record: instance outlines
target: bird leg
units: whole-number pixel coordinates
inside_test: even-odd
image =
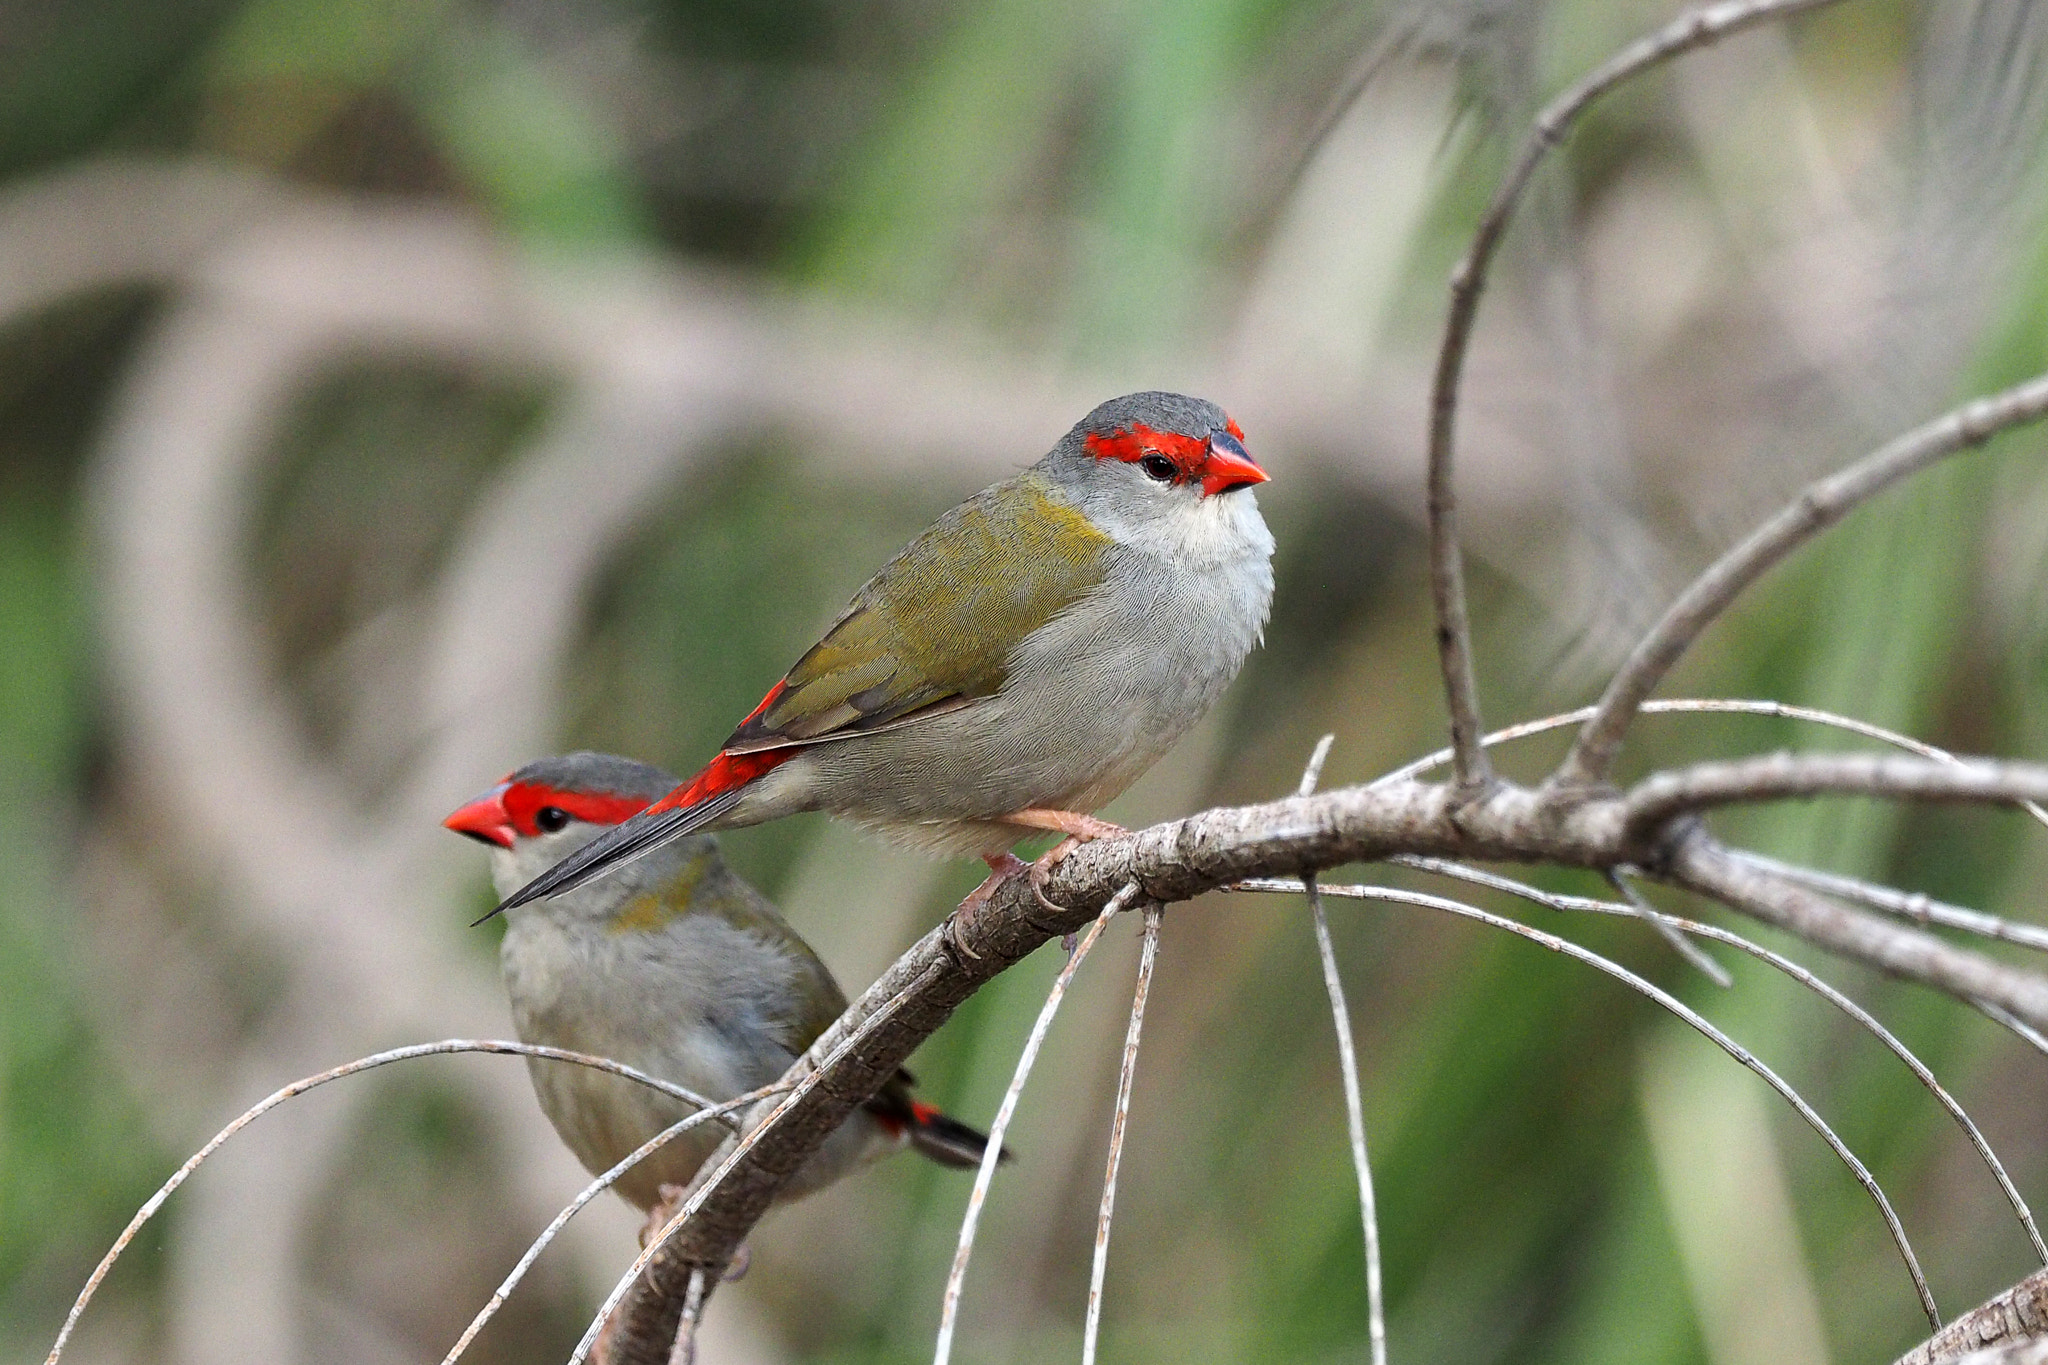
[[[1002,819],[1007,823],[1062,833],[1065,837],[1030,865],[1030,880],[1033,891],[1041,903],[1056,911],[1060,910],[1045,897],[1044,888],[1054,867],[1080,845],[1098,839],[1128,833],[1122,826],[1082,813],[1050,809],[1028,808],[1007,814]]]
[[[639,1234],[639,1243],[644,1250],[678,1210],[687,1191],[686,1186],[669,1183],[663,1183],[658,1186],[658,1198],[648,1211],[646,1221]]]
[[[997,854],[984,855],[983,859],[990,869],[990,875],[963,899],[959,908],[961,912],[972,913],[986,903],[1004,879],[1015,873],[1026,869],[1028,865],[1011,853],[1005,851]]]
[[[1128,832],[1123,827],[1087,814],[1071,811],[1037,808],[1028,808],[1008,813],[1001,817],[1002,822],[1033,829],[1055,832],[1068,836],[1057,848],[1064,848],[1068,851],[1079,844]]]

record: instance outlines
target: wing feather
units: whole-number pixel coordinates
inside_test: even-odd
[[[1101,583],[1110,540],[1034,471],[1027,471],[963,502],[922,533],[860,589],[844,614],[722,746],[728,752],[748,752],[832,740],[907,723],[994,693],[1002,686],[1015,645]]]

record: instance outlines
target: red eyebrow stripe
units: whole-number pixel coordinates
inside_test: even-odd
[[[1244,433],[1235,420],[1226,416],[1226,431],[1241,444],[1245,441]]]
[[[1184,476],[1191,476],[1197,473],[1210,453],[1207,439],[1157,430],[1139,423],[1107,435],[1091,433],[1084,438],[1085,447],[1098,458],[1112,458],[1125,462],[1137,462],[1149,454],[1157,453],[1171,460]]]
[[[600,826],[618,825],[650,804],[647,798],[562,790],[537,783],[520,783],[507,788],[501,801],[514,828],[524,837],[533,837],[541,833],[535,821],[536,812],[547,805],[557,807],[576,819]]]

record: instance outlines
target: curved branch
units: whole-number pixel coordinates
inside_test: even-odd
[[[1817,481],[1709,568],[1680,595],[1617,671],[1558,771],[1555,781],[1563,785],[1592,785],[1606,780],[1637,709],[1699,634],[1725,611],[1740,593],[1797,548],[1811,540],[1871,497],[1952,454],[1980,446],[2002,431],[2048,417],[2048,375],[2042,375],[1994,395],[1971,402],[1897,438],[1856,464]]]
[[[1462,559],[1456,528],[1456,497],[1452,476],[1455,420],[1460,379],[1488,269],[1520,199],[1538,165],[1594,100],[1626,81],[1680,55],[1759,23],[1831,4],[1836,0],[1725,0],[1690,12],[1624,49],[1555,99],[1539,114],[1477,228],[1472,243],[1451,274],[1449,311],[1433,383],[1430,412],[1427,497],[1432,591],[1458,784],[1469,791],[1484,788],[1493,774],[1480,740],[1482,730],[1472,658]]]
[[[1730,804],[1831,795],[1854,795],[1957,803],[2018,804],[2048,800],[2048,765],[1967,758],[1949,763],[1889,754],[1780,754],[1704,763],[1649,777],[1628,792],[1624,802],[1626,837],[1641,840],[1682,816]]]
[[[661,1365],[692,1267],[724,1265],[788,1180],[835,1128],[977,989],[1048,941],[1084,928],[1122,888],[1135,882],[1143,899],[1168,905],[1255,876],[1298,874],[1406,854],[1596,868],[1633,864],[1654,879],[1705,894],[1835,952],[2048,1028],[2048,977],[2002,964],[1902,924],[1840,904],[1740,861],[1679,809],[1670,815],[1680,828],[1632,823],[1629,798],[1580,790],[1534,790],[1503,782],[1474,801],[1453,785],[1400,780],[1200,814],[1081,846],[1052,869],[1042,901],[1020,877],[1007,880],[982,906],[955,914],[925,935],[818,1040],[787,1077],[805,1093],[783,1105],[773,1132],[752,1119],[745,1153],[727,1164],[718,1185],[629,1293],[614,1365]],[[1748,773],[1749,790],[1729,793],[1731,801],[1844,787],[1842,764],[1878,765],[1854,790],[1916,795],[1936,784],[1980,784],[1972,799],[2010,799],[2048,791],[2048,769],[2023,765],[1941,764],[1922,759],[1818,755],[1765,761],[1777,782]],[[1897,765],[1897,791],[1885,791],[1885,764]],[[1700,765],[1692,777],[1740,765]]]

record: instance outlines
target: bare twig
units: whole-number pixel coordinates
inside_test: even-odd
[[[1439,652],[1450,715],[1457,786],[1467,791],[1485,788],[1492,770],[1480,741],[1481,723],[1472,655],[1453,478],[1454,429],[1461,375],[1488,270],[1517,205],[1537,166],[1593,101],[1624,82],[1675,57],[1756,24],[1829,4],[1835,0],[1724,0],[1687,13],[1627,47],[1551,102],[1537,117],[1451,277],[1449,310],[1433,382],[1428,447],[1428,508],[1431,578]]]
[[[1695,579],[1631,653],[1609,683],[1595,710],[1559,769],[1555,780],[1564,785],[1587,785],[1606,781],[1637,708],[1696,637],[1759,577],[1870,497],[1955,452],[1980,446],[2001,431],[2048,416],[2048,374],[1962,406],[1894,440],[1850,467],[1813,483],[1792,502]]]
[[[1082,1359],[1084,1365],[1095,1365],[1108,1249],[1114,1211],[1118,1171],[1126,1130],[1145,1009],[1155,964],[1163,909],[1155,903],[1145,906],[1142,947],[1121,1066],[1107,1154],[1103,1192],[1098,1217],[1085,1318]]]
[[[1863,1007],[1802,965],[1742,935],[1720,927],[1672,917],[1668,921],[1676,931],[1728,944],[1767,963],[1836,1006],[1898,1056],[1952,1117],[1986,1165],[2021,1224],[2038,1256],[2048,1263],[2048,1243],[2044,1243],[2030,1210],[1977,1124],[1918,1057]],[[1403,860],[1405,864],[1507,893],[1559,910],[1625,915],[1635,912],[1631,905],[1551,892],[1517,880],[1442,860]]]
[[[1991,1020],[2012,1032],[2044,1056],[2048,1056],[2048,1037],[2002,1008],[1981,1000],[1972,1000],[1967,1003]]]
[[[2048,951],[2048,928],[2022,923],[1940,901],[1919,892],[1910,892],[1844,875],[1805,868],[1745,850],[1738,857],[1776,875],[1833,895],[1921,924],[1935,924],[2041,951]]]
[[[569,1365],[583,1365],[606,1322],[650,1263],[663,1252],[670,1237],[700,1209],[748,1152],[776,1127],[777,1122],[828,1076],[833,1064],[854,1050],[864,1039],[884,1024],[912,994],[907,987],[878,1009],[840,1043],[819,1067],[790,1085],[787,1093],[765,1116],[747,1126],[720,1165],[707,1179],[700,1173],[689,1196],[649,1242],[605,1300],[572,1354]],[[700,1261],[690,1264],[692,1272],[704,1266]],[[723,1262],[709,1268],[723,1270]],[[710,1291],[699,1285],[699,1295]]]
[[[1057,975],[1026,1042],[990,1130],[989,1141],[963,1218],[957,1248],[943,1292],[940,1326],[935,1344],[934,1365],[947,1365],[957,1322],[958,1307],[981,1213],[1000,1158],[1003,1139],[1037,1055],[1075,973],[1108,922],[1138,894],[1138,886],[1131,882],[1106,902]]]
[[[1875,724],[1817,708],[1767,699],[1721,698],[1652,699],[1641,704],[1638,714],[1739,714],[1799,720],[1864,736],[1931,759],[1961,763],[1959,757],[1937,746]],[[1598,708],[1588,706],[1513,725],[1486,735],[1482,742],[1487,748],[1589,721]],[[1371,781],[1376,786],[1412,779],[1450,762],[1454,752],[1447,747],[1418,758]],[[2039,822],[2048,825],[2048,810],[2027,806]]]
[[[694,1365],[696,1357],[696,1335],[706,1294],[707,1275],[703,1266],[693,1266],[683,1309],[669,1357],[669,1365]]]
[[[1724,805],[1827,795],[1857,795],[1942,802],[2013,805],[2048,800],[2048,765],[1980,759],[1940,762],[1896,755],[1778,753],[1727,761],[1708,762],[1654,774],[1627,793],[1625,820],[1635,837],[1671,824],[1676,818]]]
[[[1372,1365],[1386,1365],[1387,1351],[1384,1297],[1375,1192],[1369,1164],[1358,1067],[1350,1020],[1320,889],[1312,875],[1303,879],[1311,910],[1318,952],[1335,1028],[1345,1100],[1348,1138],[1359,1192],[1367,1298],[1369,1342]]]
[[[1382,1274],[1375,1192],[1369,1163],[1362,1105],[1362,1092],[1349,1015],[1336,956],[1315,874],[1306,872],[1300,881],[1309,903],[1323,977],[1333,1017],[1346,1109],[1348,1138],[1359,1190],[1367,1298],[1369,1341],[1372,1365],[1386,1365],[1386,1334]],[[1300,781],[1297,795],[1309,796],[1315,789],[1335,736],[1326,734],[1318,741]]]
[[[2044,1022],[2032,1002],[2048,984],[2032,973],[2015,972],[1976,954],[1961,951],[1933,936],[1906,930],[1861,913],[1788,880],[1769,874],[1698,832],[1679,841],[1667,870],[1670,881],[1793,933],[1811,943],[1901,977],[1937,987],[1996,1018],[2001,1012],[2038,1029]],[[2005,998],[2005,991],[2018,988],[2027,1000]]]
[[[1924,1064],[1902,1042],[1856,1002],[1801,965],[1744,936],[1716,926],[1673,917],[1670,924],[1684,933],[1725,943],[1768,963],[1841,1009],[1901,1059],[1958,1124],[1997,1182],[2039,1256],[2048,1262],[2048,1251],[2030,1210],[1986,1138],[1970,1116]],[[1401,864],[1510,894],[1553,909],[1621,916],[1635,913],[1631,905],[1550,891],[1508,877],[1448,861],[1432,859],[1397,859]],[[1283,893],[1307,890],[1308,879],[1266,878],[1249,880],[1234,889]],[[1346,898],[1371,898],[1371,888],[1359,886],[1329,886],[1320,889]],[[1993,1007],[1985,1012],[2024,1035],[2034,1031]],[[2037,1044],[2048,1052],[2048,1041],[2034,1034]]]
[[[1377,886],[1323,887],[1325,894],[1416,906],[1446,912],[1510,932],[1592,966],[1648,998],[1693,1027],[1776,1090],[1825,1141],[1875,1202],[1909,1273],[1932,1330],[1940,1331],[1941,1323],[1933,1297],[1896,1212],[1874,1177],[1810,1105],[1766,1064],[1681,1001],[1640,976],[1580,944],[1464,903],[1424,893]],[[1247,882],[1245,890],[1281,889]]]
[[[1629,910],[1647,923],[1683,958],[1723,989],[1733,986],[1733,978],[1722,966],[1679,931],[1672,920],[1656,908],[1625,877],[1636,870],[1623,865],[1607,870],[1608,881],[1622,895]]]
[[[1973,1004],[1988,1003],[2036,1027],[2048,1027],[2048,978],[1995,961],[1912,927],[1841,904],[1737,860],[1689,819],[1632,834],[1630,797],[1580,789],[1529,789],[1504,781],[1477,799],[1454,787],[1406,780],[1326,791],[1252,806],[1218,809],[1083,845],[1051,870],[1044,900],[1013,878],[972,911],[956,914],[913,946],[816,1044],[804,1068],[831,1054],[835,1074],[789,1106],[777,1129],[727,1171],[716,1200],[706,1203],[626,1316],[619,1340],[636,1342],[665,1322],[658,1349],[666,1354],[685,1285],[675,1269],[723,1263],[814,1148],[976,989],[1047,941],[1086,927],[1108,901],[1135,883],[1142,899],[1170,904],[1243,879],[1404,855],[1552,864],[1595,869],[1633,863],[1653,879],[1704,892],[1836,952],[1937,988]],[[1908,788],[1923,788],[1930,773],[1947,783],[1979,780],[1984,765],[1947,766],[1917,759],[1884,761],[1907,764]],[[885,1004],[898,1016],[850,1055],[832,1049]],[[1867,758],[1813,755],[1763,784],[1760,794],[1795,785],[1803,761],[1831,771]],[[617,1356],[620,1365],[662,1365],[638,1346]]]
[[[378,1067],[425,1056],[476,1053],[535,1057],[589,1067],[619,1075],[698,1107],[701,1114],[736,1127],[727,1108],[706,1096],[612,1060],[548,1046],[501,1040],[450,1039],[432,1043],[413,1045],[378,1053],[305,1077],[284,1086],[239,1115],[192,1155],[138,1210],[93,1271],[72,1306],[46,1359],[46,1365],[56,1365],[84,1310],[120,1255],[175,1190],[225,1143],[253,1121],[283,1103],[317,1087]]]
[[[709,1108],[697,1111],[658,1133],[588,1184],[541,1232],[443,1359],[442,1365],[454,1365],[523,1279],[528,1270],[568,1221],[633,1167],[681,1133],[705,1121],[744,1109],[760,1100],[789,1089],[780,1081]]]

